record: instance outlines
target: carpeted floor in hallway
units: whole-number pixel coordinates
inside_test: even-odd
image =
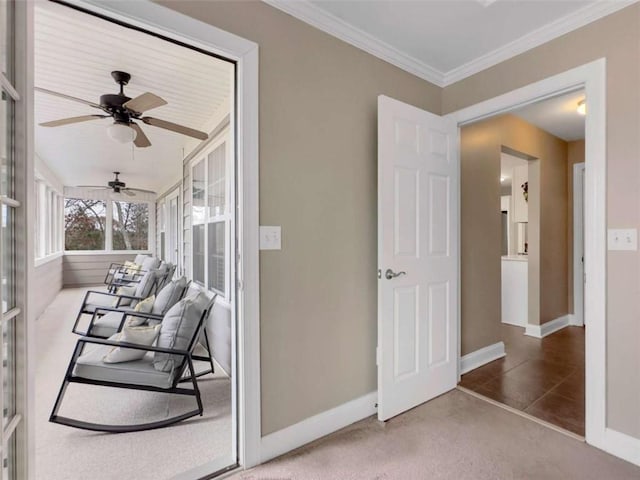
[[[510,479],[535,480],[640,480],[640,468],[557,432],[460,391],[455,390],[382,424],[371,417],[263,465],[230,477],[236,480],[504,480]]]

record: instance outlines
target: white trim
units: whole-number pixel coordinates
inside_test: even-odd
[[[382,41],[306,0],[291,1],[285,0],[263,0],[263,2],[347,43],[437,86],[444,87],[444,73]]]
[[[569,277],[573,283],[573,314],[570,315],[570,324],[577,326],[584,326],[584,275],[582,254],[580,254],[584,247],[584,199],[583,182],[585,167],[585,162],[574,164],[573,169],[573,226],[573,246],[572,250],[573,258],[573,271],[569,273]],[[577,186],[578,179],[580,184]]]
[[[375,415],[378,396],[376,391],[368,394],[306,419],[300,422],[268,435],[262,438],[261,461],[265,462],[331,433],[370,416]]]
[[[585,120],[585,153],[586,159],[585,182],[585,261],[586,271],[585,294],[585,321],[589,326],[585,333],[586,367],[586,442],[600,447],[605,441],[606,409],[606,254],[606,90],[606,59],[597,60],[458,111],[452,114],[461,125],[509,111],[524,105],[554,96],[561,92],[584,88],[589,101],[589,114]],[[460,329],[460,317],[458,316],[456,328]]]
[[[617,431],[610,428],[606,428],[604,434],[604,441],[600,444],[593,443],[595,446],[613,455],[623,459],[640,467],[640,439],[635,438],[623,433]]]
[[[257,465],[260,460],[261,423],[260,368],[260,338],[258,225],[259,211],[259,58],[258,45],[250,41],[147,0],[124,2],[114,2],[110,0],[65,0],[68,3],[182,42],[236,61],[237,83],[237,100],[235,122],[237,129],[237,163],[239,211],[237,224],[239,251],[242,261],[237,270],[239,289],[237,298],[238,324],[238,384],[239,462],[246,468]]]
[[[564,328],[570,325],[570,319],[569,315],[564,315],[553,320],[540,325],[531,324],[527,324],[525,328],[525,335],[530,336],[537,338],[543,338]]]
[[[357,27],[306,0],[261,0],[269,5],[282,11],[318,29],[416,76],[441,87],[445,87],[464,79],[595,21],[637,2],[638,0],[600,1],[593,3],[543,26],[509,43],[446,72],[436,69],[425,62],[403,52]]]
[[[467,354],[460,358],[460,364],[459,368],[460,374],[465,374],[486,364],[506,356],[505,347],[504,343],[501,341]]]
[[[579,322],[575,314],[568,314],[569,324],[571,326],[583,327],[585,325],[581,319]]]
[[[443,74],[443,86],[450,85],[505,61],[575,30],[639,1],[637,0],[618,0],[616,1],[600,1],[594,2],[577,11],[560,18],[511,42],[466,63]]]
[[[65,256],[100,255],[125,255],[129,254],[133,255],[142,254],[151,255],[154,253],[150,250],[116,250],[112,251],[102,250],[72,250],[70,251],[64,251],[63,254]]]
[[[62,252],[55,252],[57,253],[50,254],[46,256],[41,258],[35,259],[34,264],[36,268],[59,258],[63,257],[64,253]]]

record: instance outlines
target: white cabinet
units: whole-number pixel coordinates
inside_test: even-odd
[[[528,324],[528,258],[525,256],[504,256],[502,259],[502,266],[501,270],[502,276],[502,323],[524,327]]]
[[[512,187],[513,209],[513,221],[516,223],[523,223],[528,222],[528,203],[523,194],[523,190],[522,185],[528,182],[528,166],[518,166],[513,168]]]

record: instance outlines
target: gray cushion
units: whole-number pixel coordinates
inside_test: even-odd
[[[142,265],[145,259],[150,258],[150,256],[145,254],[137,254],[134,260],[132,261],[138,265]]]
[[[142,270],[147,271],[153,270],[158,268],[159,267],[161,262],[159,258],[153,257],[146,257],[142,263]]]
[[[123,313],[119,312],[110,312],[95,320],[91,329],[88,335],[102,337],[109,337],[117,332],[123,317]]]
[[[209,301],[208,297],[203,291],[195,296],[183,299],[171,308],[162,319],[160,334],[157,341],[157,347],[183,350],[187,349],[196,332],[200,318]],[[166,372],[171,371],[180,364],[184,360],[184,356],[161,353],[156,353],[154,356],[154,366],[157,370]]]
[[[157,295],[151,313],[159,315],[163,315],[181,299],[187,286],[187,281],[185,277],[181,277],[180,279],[170,282],[162,288],[162,289]]]
[[[101,381],[115,382],[164,388],[170,388],[172,384],[172,374],[155,369],[153,363],[153,355],[149,353],[142,359],[123,363],[104,363],[103,359],[114,347],[100,345],[94,347],[87,345],[85,353],[77,359],[73,374],[74,376]]]
[[[156,278],[156,274],[155,270],[151,270],[144,274],[137,285],[135,296],[143,298],[147,298],[150,294],[152,288],[154,284]]]

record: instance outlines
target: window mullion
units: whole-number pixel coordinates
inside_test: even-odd
[[[105,251],[112,251],[113,249],[112,239],[113,225],[113,201],[107,199],[106,204],[106,210],[105,233]]]

